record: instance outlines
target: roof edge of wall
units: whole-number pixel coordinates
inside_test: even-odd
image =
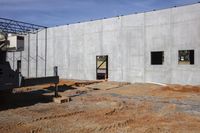
[[[50,28],[54,28],[66,26],[78,24],[91,22],[103,20],[108,19],[112,19],[113,18],[127,16],[131,15],[140,14],[148,13],[158,11],[166,10],[170,9],[183,7],[188,6],[196,5],[200,4],[200,0],[199,2],[187,4],[184,4],[176,6],[166,8],[154,9],[149,11],[137,12],[128,14],[115,16],[106,18],[107,17],[96,19],[90,20],[80,21],[82,22],[77,22],[66,24],[53,26],[51,27],[47,27]]]

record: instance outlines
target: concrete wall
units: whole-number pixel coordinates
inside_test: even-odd
[[[74,24],[49,28],[47,30],[47,56],[46,60],[47,66],[46,71],[48,76],[53,74],[53,66],[58,66],[60,77],[64,79],[96,80],[96,55],[108,55],[109,59],[109,80],[114,81],[143,82],[177,83],[184,84],[200,84],[200,8],[200,4],[192,5],[161,10],[112,18],[93,21]],[[40,57],[38,60],[37,76],[45,76],[45,34],[45,30],[38,33],[38,53],[36,50],[36,35],[30,35],[29,76],[32,77],[36,76],[36,62],[34,61],[37,53]],[[178,65],[178,50],[189,50],[194,48],[195,52],[195,65]],[[150,65],[150,55],[151,51],[164,51],[164,65]],[[26,43],[25,51],[22,53],[23,75],[28,76],[27,60],[28,56],[28,43]],[[9,53],[9,59],[17,57],[17,53],[14,55]]]

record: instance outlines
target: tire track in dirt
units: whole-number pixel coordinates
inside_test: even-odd
[[[83,113],[86,111],[78,111],[69,113],[64,114],[56,115],[41,117],[33,120],[32,122],[37,122],[45,120],[56,119],[66,117],[72,116]]]
[[[71,112],[69,113],[56,115],[50,116],[41,117],[33,120],[30,122],[26,123],[22,122],[18,122],[18,123],[11,126],[6,127],[2,127],[1,125],[0,129],[2,130],[3,129],[7,131],[9,131],[14,128],[13,127],[16,129],[17,128],[26,128],[27,125],[31,125],[31,123],[39,122],[45,120],[57,119],[62,118],[73,116],[78,114],[85,113],[85,111],[78,111],[74,112]],[[37,133],[42,131],[42,128],[40,127],[34,127],[36,128],[32,128],[30,131],[30,133]]]
[[[158,133],[157,132],[167,133],[171,133],[173,132],[169,129],[167,129],[160,127],[149,127],[151,128],[147,128],[144,132],[145,133],[156,133],[154,132]]]
[[[0,126],[0,130],[6,130],[6,132],[8,132],[14,128],[17,128],[22,126],[26,124],[22,122],[19,122],[15,124],[9,124],[5,125],[1,126],[3,125]]]
[[[104,132],[108,130],[115,130],[119,128],[123,128],[128,126],[134,123],[136,121],[133,119],[129,119],[122,122],[119,122],[106,126],[94,129],[102,132],[103,131]]]
[[[105,115],[113,115],[116,111],[116,109],[114,109],[110,111],[105,113]]]
[[[33,129],[29,132],[32,133],[38,133],[42,131],[42,128],[36,128],[34,129]]]
[[[39,122],[45,120],[57,119],[62,118],[73,116],[78,114],[85,113],[85,111],[75,111],[77,112],[72,112],[64,114],[55,115],[42,117],[38,118],[33,120],[32,123],[37,122]],[[33,133],[37,133],[42,131],[42,128],[36,128],[34,129],[33,129],[29,132]]]

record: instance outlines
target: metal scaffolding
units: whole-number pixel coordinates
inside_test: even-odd
[[[0,18],[0,31],[1,31],[5,33],[10,33],[22,35],[31,34],[29,33],[34,34],[43,29],[45,29],[48,27],[33,24],[19,21],[9,19],[5,18]]]
[[[27,40],[28,40],[27,44],[28,50],[28,57],[26,57],[26,58],[22,56],[22,52],[20,52],[20,60],[28,58],[27,59],[27,77],[31,76],[30,75],[30,59],[35,57],[31,57],[30,52],[30,34],[36,34],[36,55],[35,59],[36,63],[36,77],[38,77],[38,61],[40,57],[38,54],[38,42],[39,44],[38,37],[38,32],[45,30],[44,34],[45,34],[45,51],[44,64],[45,62],[44,71],[46,77],[47,73],[47,38],[47,27],[24,22],[14,20],[5,18],[0,18],[0,32],[6,33],[9,34],[9,33],[19,35],[27,36]],[[13,69],[14,69],[16,62],[15,52],[13,52],[13,56],[12,59],[8,58],[13,62]]]

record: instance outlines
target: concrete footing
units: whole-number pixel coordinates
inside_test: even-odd
[[[61,96],[63,97],[54,97],[53,100],[55,103],[59,103],[60,104],[64,103],[69,102],[71,101],[71,97]]]

